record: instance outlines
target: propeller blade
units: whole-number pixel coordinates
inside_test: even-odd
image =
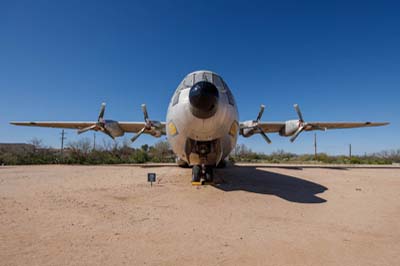
[[[260,129],[260,133],[261,135],[265,140],[268,144],[271,144],[272,142],[267,135],[263,132],[261,128]]]
[[[103,118],[105,111],[106,103],[103,102],[101,105],[101,108],[99,113],[98,120],[99,122],[102,118],[103,120]]]
[[[256,121],[259,122],[263,114],[265,107],[266,106],[262,104],[261,106],[260,104],[260,110],[258,115]]]
[[[146,123],[150,120],[149,119],[147,109],[145,104],[142,104],[141,106],[143,114],[144,114],[144,119]]]
[[[131,142],[132,142],[136,141],[141,134],[146,130],[146,127],[145,127],[141,129],[136,135],[131,138]]]
[[[296,111],[300,121],[303,122],[304,122],[304,120],[298,104],[294,104],[294,107]]]
[[[290,139],[291,142],[294,142],[295,140],[305,128],[306,127],[303,126],[299,127],[299,128]]]
[[[76,132],[79,134],[83,133],[96,128],[98,126],[95,124],[92,125],[85,128],[80,129]]]

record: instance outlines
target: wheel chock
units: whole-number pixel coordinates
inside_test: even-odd
[[[208,185],[212,185],[215,183],[208,181],[201,181],[197,182],[192,182],[192,186],[197,186]]]

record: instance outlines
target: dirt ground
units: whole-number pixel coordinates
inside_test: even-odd
[[[220,185],[193,187],[190,182],[191,169],[172,167],[102,166],[57,166],[32,166],[0,167],[0,265],[364,265],[400,265],[400,169],[366,169],[322,168],[239,166],[216,170]],[[156,172],[158,180],[152,187],[147,183],[147,172]]]

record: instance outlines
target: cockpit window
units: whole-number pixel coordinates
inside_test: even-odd
[[[235,101],[233,95],[231,91],[225,82],[222,80],[223,83],[226,90],[226,92],[228,99],[229,104],[233,106],[235,105]]]
[[[201,81],[205,81],[212,82],[212,74],[209,72],[199,72],[192,74],[195,75],[194,82],[194,84],[199,82]]]
[[[213,80],[212,79],[212,73],[207,72],[203,72],[203,80],[206,81],[211,82],[211,84]]]
[[[235,102],[232,94],[230,90],[228,90],[226,91],[228,99],[230,105],[234,106],[235,104]]]
[[[202,76],[202,74],[200,73],[196,73],[192,75],[194,75],[194,84],[196,84],[198,82],[203,81]]]
[[[182,89],[189,88],[191,88],[194,84],[194,74],[190,74],[192,75],[189,75],[185,78],[183,82],[183,86]]]
[[[178,90],[175,94],[173,98],[172,106],[175,106],[179,101],[180,94],[180,90]]]
[[[223,83],[221,79],[218,75],[213,74],[213,82],[216,87],[222,91],[225,92],[225,89]]]

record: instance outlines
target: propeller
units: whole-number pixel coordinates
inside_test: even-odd
[[[264,139],[268,144],[272,144],[270,143],[272,142],[263,130],[259,125],[259,123],[263,114],[265,107],[265,105],[260,105],[260,110],[257,117],[255,123],[256,121],[256,127],[259,131],[259,132]]]
[[[149,118],[146,106],[145,104],[142,104],[141,107],[144,117],[145,124],[143,128],[135,135],[131,138],[131,142],[133,142],[137,140],[140,136],[141,135],[147,130],[151,130],[152,128],[152,126],[156,126],[156,124],[152,122]]]
[[[299,127],[290,139],[291,142],[294,142],[296,139],[306,128],[314,130],[321,130],[325,131],[326,129],[327,128],[322,128],[306,122],[304,121],[303,116],[301,112],[298,104],[294,104],[294,107],[297,114],[299,118]]]
[[[299,136],[301,132],[303,132],[305,128],[307,125],[307,123],[305,123],[301,112],[298,104],[294,104],[294,107],[297,114],[299,118],[299,126],[295,133],[293,135],[290,139],[291,142],[294,142],[298,136]]]
[[[265,105],[261,104],[263,105],[260,105],[260,110],[258,115],[256,119],[257,122],[259,122],[262,116],[265,109]]]
[[[297,114],[299,118],[299,121],[304,122],[304,120],[298,104],[294,104],[294,107]]]
[[[78,130],[77,133],[80,134],[81,134],[90,130],[94,130],[98,131],[99,130],[101,131],[112,138],[113,140],[114,138],[110,132],[105,128],[105,124],[104,115],[105,111],[106,103],[103,102],[101,105],[101,108],[99,113],[97,122],[94,124],[84,128]]]

